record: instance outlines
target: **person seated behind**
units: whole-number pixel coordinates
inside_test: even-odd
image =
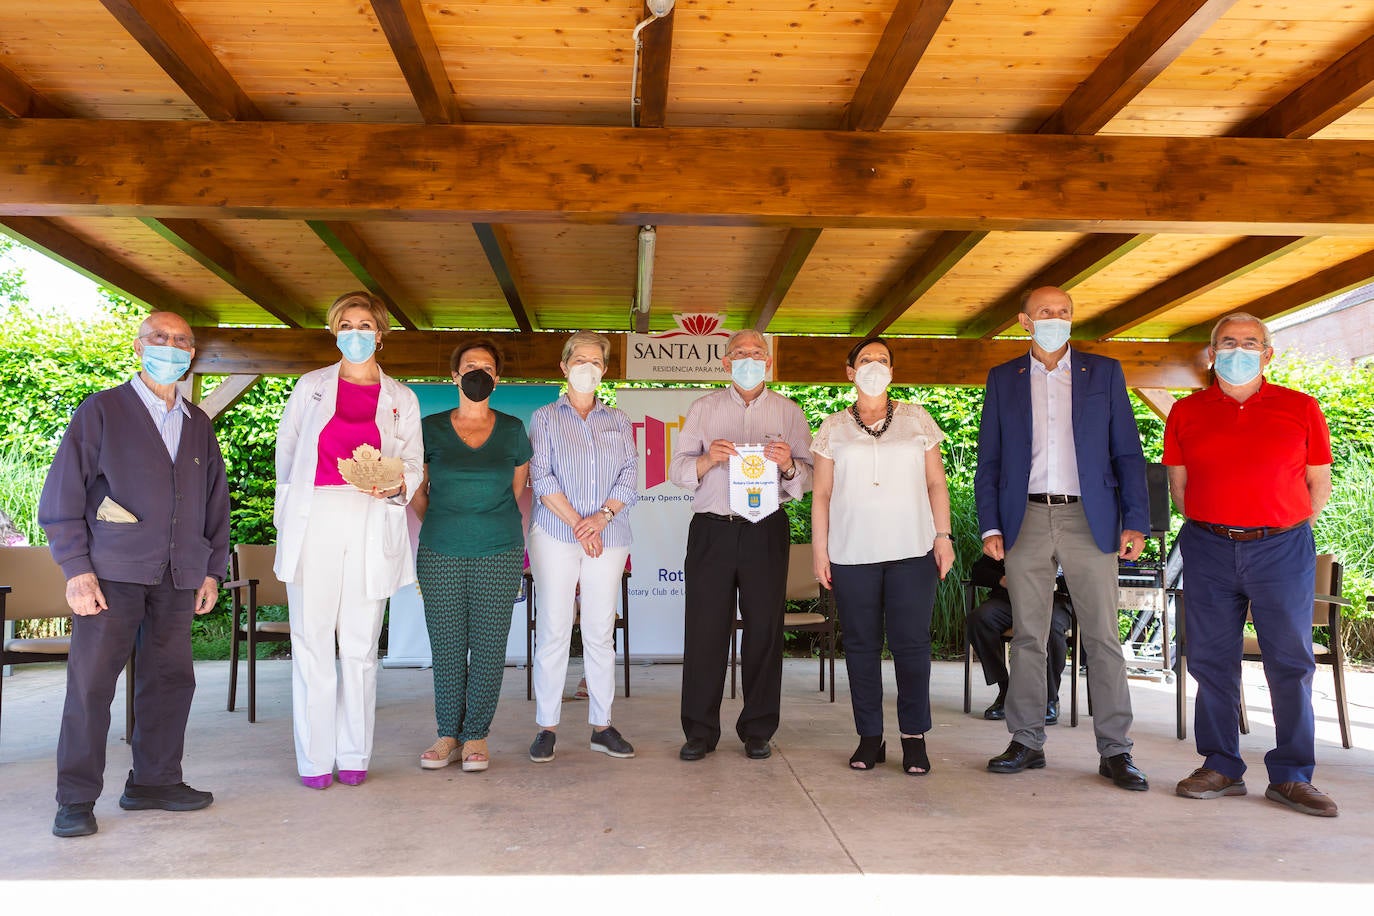
[[[974,586],[990,589],[987,598],[970,612],[967,622],[971,645],[979,657],[987,684],[997,684],[998,692],[996,699],[982,714],[986,720],[1001,720],[1005,719],[1004,704],[1009,682],[1002,642],[1003,633],[1012,626],[1012,612],[1003,563],[983,554],[974,564],[970,573],[970,581]],[[1055,725],[1058,720],[1058,695],[1067,649],[1067,633],[1071,624],[1072,605],[1064,579],[1061,574],[1057,579],[1049,638],[1047,642],[1047,700],[1045,725]]]

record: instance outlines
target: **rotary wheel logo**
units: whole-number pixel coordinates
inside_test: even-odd
[[[761,456],[752,454],[744,457],[741,463],[741,469],[744,476],[750,479],[757,479],[764,475],[766,468],[766,462]]]

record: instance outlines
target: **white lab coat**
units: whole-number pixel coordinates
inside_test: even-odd
[[[403,458],[406,496],[392,500],[373,499],[364,520],[366,545],[364,578],[367,599],[388,599],[398,588],[415,581],[414,558],[409,539],[406,504],[420,486],[423,472],[423,445],[418,400],[411,389],[382,373],[376,417],[383,455]],[[274,572],[282,582],[299,582],[302,547],[314,492],[319,434],[335,413],[340,363],[303,374],[294,388],[286,406],[278,432],[274,518],[278,534]]]

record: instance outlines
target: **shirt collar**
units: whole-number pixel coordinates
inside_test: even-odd
[[[1233,403],[1238,403],[1223,391],[1219,382],[1214,379],[1212,384],[1201,391],[1208,400],[1224,399]],[[1267,395],[1270,384],[1265,376],[1261,376],[1261,386],[1244,403],[1250,403]]]
[[[555,403],[561,408],[566,408],[570,410],[577,410],[572,404],[566,392],[561,394]],[[607,406],[602,402],[600,398],[595,397],[591,413],[608,410]]]
[[[1069,372],[1071,368],[1071,356],[1073,351],[1070,345],[1053,369],[1046,369],[1043,363],[1035,357],[1034,352],[1031,350],[1030,357],[1032,371],[1037,371],[1047,375],[1058,372]]]
[[[171,412],[179,407],[184,416],[189,416],[189,408],[178,390],[172,407],[168,408],[165,401],[150,389],[141,377],[141,373],[135,373],[131,383],[133,388],[145,405],[151,408],[155,406],[163,412]]]
[[[735,385],[732,382],[727,389],[728,394],[735,403],[742,407],[748,408],[751,403],[756,403],[770,395],[770,390],[765,383],[759,395],[755,398],[753,402],[746,402],[739,392]]]

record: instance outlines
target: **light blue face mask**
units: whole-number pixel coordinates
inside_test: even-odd
[[[749,358],[736,358],[731,360],[731,377],[735,384],[740,388],[746,391],[752,390],[765,380],[766,368],[765,361]]]
[[[143,345],[142,368],[153,381],[160,385],[170,385],[179,380],[188,370],[191,360],[191,354],[177,347],[171,346]]]
[[[352,363],[362,363],[372,356],[376,347],[376,331],[351,329],[340,331],[336,337],[336,345],[345,358]]]
[[[1262,370],[1262,351],[1251,351],[1240,348],[1215,350],[1214,369],[1219,378],[1230,384],[1238,386],[1246,385],[1259,376]]]
[[[1050,353],[1056,352],[1069,341],[1072,326],[1070,321],[1065,319],[1052,318],[1033,321],[1033,338],[1040,347]]]

